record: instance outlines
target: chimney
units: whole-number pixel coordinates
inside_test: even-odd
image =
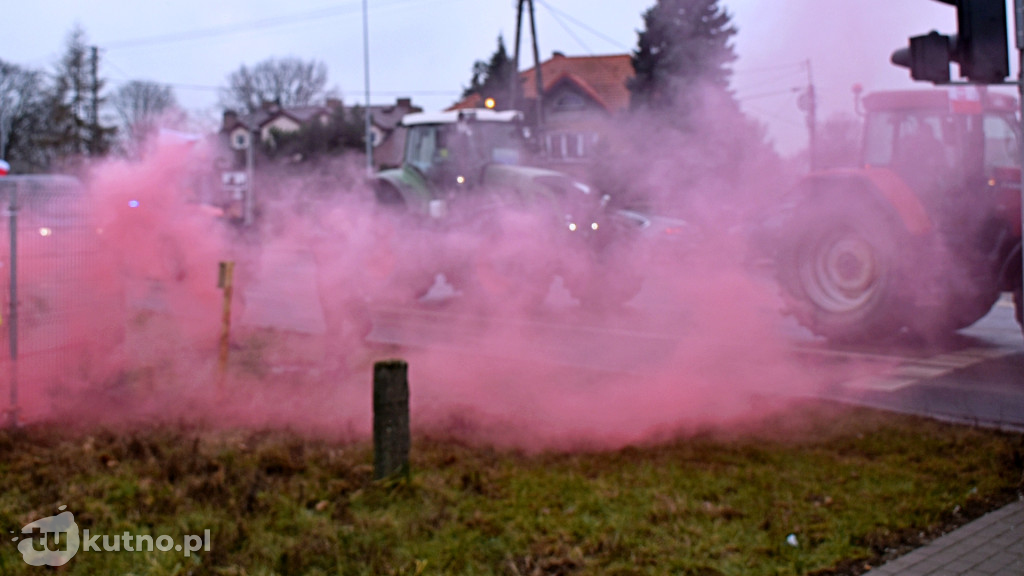
[[[563,52],[559,51],[553,51],[552,55],[552,59],[561,58],[565,58],[565,54]]]
[[[232,129],[238,122],[238,115],[236,111],[228,109],[223,112],[222,131],[226,131]]]
[[[327,98],[326,101],[326,107],[332,110],[337,110],[343,108],[343,101],[339,98]]]
[[[397,98],[396,103],[396,107],[404,109],[412,109],[413,107],[411,103],[411,98],[405,97],[407,98]]]

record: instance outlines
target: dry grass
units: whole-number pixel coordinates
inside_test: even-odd
[[[919,419],[821,406],[762,423],[741,434],[707,433],[663,444],[602,453],[530,455],[469,446],[450,440],[414,438],[412,477],[384,483],[372,482],[371,447],[298,437],[284,432],[234,432],[161,428],[128,432],[75,431],[41,427],[0,434],[0,524],[13,531],[67,503],[81,528],[104,534],[213,534],[212,550],[186,558],[176,552],[80,552],[62,571],[69,574],[511,574],[802,574],[834,570],[856,573],[890,550],[919,541],[1018,497],[1024,470],[1024,440],[1018,435],[951,426]],[[0,574],[29,574],[43,570],[25,565],[10,540],[0,548]],[[800,546],[786,543],[792,533]]]

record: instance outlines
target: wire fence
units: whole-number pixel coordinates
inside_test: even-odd
[[[89,218],[84,190],[75,178],[56,176],[10,176],[0,179],[0,206],[4,208],[0,249],[0,285],[4,298],[0,319],[0,377],[6,379],[6,413],[9,422],[60,409],[90,380],[94,381],[102,369],[103,353],[123,337],[123,326],[116,308],[123,301],[106,280],[112,272],[112,264],[105,264],[101,230]]]

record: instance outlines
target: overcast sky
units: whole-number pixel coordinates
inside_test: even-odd
[[[363,64],[361,0],[146,0],[37,0],[6,3],[0,22],[0,60],[50,70],[62,51],[66,35],[76,23],[84,28],[89,42],[101,48],[101,74],[113,87],[133,78],[172,84],[183,106],[218,118],[217,89],[233,69],[272,57],[292,56],[326,62],[330,86],[338,88],[347,104],[363,101]],[[851,85],[861,82],[867,90],[912,86],[907,72],[889,65],[888,55],[911,35],[935,29],[954,32],[956,11],[950,6],[926,0],[722,0],[738,26],[735,87],[747,111],[767,123],[781,150],[789,152],[807,144],[794,90],[807,84],[806,60],[811,62],[824,116],[852,109]],[[510,47],[516,30],[514,0],[369,0],[371,99],[376,105],[406,95],[427,109],[441,109],[455,100],[469,80],[473,60],[488,58],[502,33]],[[642,14],[655,0],[536,0],[539,43],[542,59],[556,50],[572,55],[623,53],[634,48]],[[526,68],[533,62],[526,51]]]

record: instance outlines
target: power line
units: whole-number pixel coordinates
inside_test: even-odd
[[[273,28],[347,14],[358,13],[361,9],[358,3],[348,2],[344,5],[331,7],[303,13],[261,19],[248,22],[166,34],[106,43],[105,48],[109,50],[114,50],[179,42],[228,35],[263,29]],[[426,0],[398,0],[386,3],[382,7],[391,7],[425,1]]]
[[[232,34],[253,30],[269,28],[357,11],[358,7],[354,9],[350,7],[334,7],[305,13],[300,15],[284,16],[269,18],[243,23],[166,34],[141,38],[110,42],[105,45],[105,49],[112,50],[178,42]]]
[[[593,56],[593,51],[576,35],[554,11],[552,11],[550,7],[540,1],[539,3],[547,9],[554,19],[587,53]]]
[[[799,92],[802,88],[800,87],[792,87],[786,89],[757,93],[736,98],[740,102],[744,102],[769,97],[786,94],[794,94]]]
[[[628,52],[631,48],[622,44],[613,38],[591,27],[561,10],[555,8],[543,0],[536,0],[537,3],[543,6],[550,11],[559,15],[583,29],[613,45]]]
[[[788,70],[792,70],[792,74],[800,73],[802,74],[806,68],[806,61],[801,61],[792,63],[758,68],[743,68],[732,71],[736,74],[741,74],[746,75],[763,73],[768,72],[776,72]]]
[[[805,128],[805,124],[783,116],[779,113],[770,112],[760,107],[752,106],[748,104],[744,104],[744,108],[757,115],[770,118],[776,121],[784,123],[796,127]]]

